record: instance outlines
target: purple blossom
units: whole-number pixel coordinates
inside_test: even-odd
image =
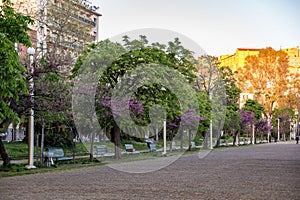
[[[242,119],[241,120],[240,125],[242,126],[246,126],[244,125],[250,124],[250,125],[254,124],[254,118],[255,116],[253,112],[245,111],[241,110],[237,111],[240,113]]]
[[[200,120],[201,121],[206,120],[206,119],[196,114],[196,109],[188,109],[187,111],[178,117],[176,118],[175,122],[168,122],[168,126],[171,128],[179,127],[180,125],[183,126],[187,126],[193,128],[197,128],[197,126]]]
[[[272,128],[272,126],[267,123],[269,122],[262,120],[261,120],[255,123],[255,125],[256,129],[261,132],[264,133],[265,133],[269,132]]]

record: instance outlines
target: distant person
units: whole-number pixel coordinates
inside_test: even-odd
[[[296,136],[296,144],[300,143],[299,142],[299,139],[300,137],[298,136]]]

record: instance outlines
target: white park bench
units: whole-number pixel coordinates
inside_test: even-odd
[[[128,154],[139,154],[140,152],[135,150],[133,147],[133,144],[125,144],[125,149]]]

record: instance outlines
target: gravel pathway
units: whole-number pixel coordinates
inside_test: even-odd
[[[295,199],[300,199],[300,144],[290,143],[272,143],[245,147],[214,150],[205,157],[199,160],[199,154],[191,154],[183,156],[168,166],[157,171],[146,173],[128,173],[113,169],[107,166],[100,166],[59,172],[4,178],[0,178],[0,199],[103,199],[204,199],[276,199],[280,200]]]

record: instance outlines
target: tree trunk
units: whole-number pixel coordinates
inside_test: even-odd
[[[36,157],[36,161],[38,164],[39,160],[39,147],[38,149],[39,145],[39,136],[40,135],[36,134],[36,155],[35,153]]]
[[[115,147],[115,157],[116,159],[120,159],[121,157],[121,139],[120,130],[119,126],[115,123],[114,122],[114,127],[112,129],[112,137]]]
[[[155,128],[156,140],[157,143],[159,139],[158,131],[159,133],[158,128],[158,126],[156,124]]]
[[[173,148],[173,131],[170,131],[170,154],[172,152]]]
[[[220,147],[221,139],[219,136],[216,143],[216,147]]]
[[[42,126],[41,141],[41,164],[43,167],[44,163],[44,154],[43,156],[44,148],[44,121],[42,121]]]
[[[180,134],[180,150],[183,151],[183,136],[184,132],[182,129],[182,132]]]
[[[0,151],[1,157],[3,161],[3,166],[5,167],[10,165],[10,159],[5,149],[5,147],[2,141],[2,139],[0,136]]]
[[[221,121],[218,122],[217,134],[217,138],[216,147],[219,147],[221,142]]]
[[[14,142],[15,140],[14,128],[12,128],[11,133],[11,141]]]
[[[208,149],[208,131],[206,131],[204,137],[204,149]]]
[[[187,132],[188,130],[188,142],[189,142],[188,146],[188,150],[191,151],[191,130],[188,129]]]
[[[75,164],[75,143],[73,137],[73,129],[71,124],[70,127],[70,134],[71,132],[70,137],[72,145],[72,150],[73,164]]]
[[[233,146],[236,146],[236,144],[238,141],[238,139],[239,131],[235,131],[234,134]]]
[[[94,142],[95,134],[96,133],[92,132],[90,142],[90,159],[89,157],[90,162],[93,162],[94,158],[93,153],[94,155]]]

